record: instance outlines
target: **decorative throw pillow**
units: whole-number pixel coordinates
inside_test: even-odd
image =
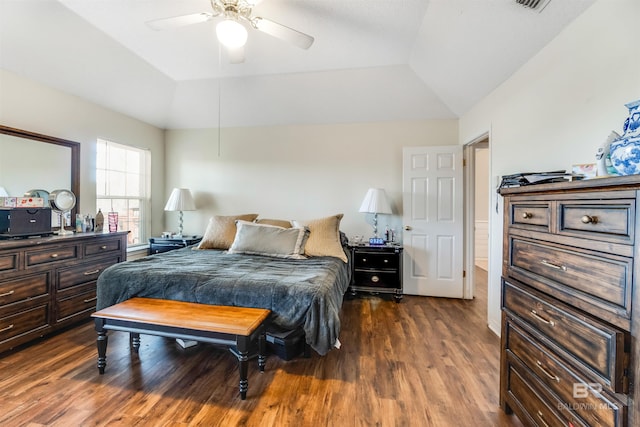
[[[277,226],[256,223],[238,220],[236,224],[237,231],[233,242],[228,251],[230,253],[238,253],[264,255],[282,258],[305,259],[304,252],[304,247],[310,232],[306,227],[296,228],[285,228]]]
[[[211,217],[203,238],[197,248],[198,249],[229,249],[235,237],[236,231],[236,220],[254,221],[257,218],[258,214],[242,214],[244,215],[222,216],[215,216]]]
[[[309,237],[305,246],[305,255],[310,256],[331,256],[336,257],[346,262],[348,261],[341,243],[339,227],[343,214],[337,214],[328,217],[306,221],[292,221],[293,227],[299,227],[304,226],[308,227],[310,232]]]
[[[254,223],[261,224],[277,226],[285,228],[291,228],[292,226],[291,221],[287,220],[273,219],[257,219]]]

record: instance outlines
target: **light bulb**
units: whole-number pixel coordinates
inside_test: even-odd
[[[216,31],[217,36],[220,42],[228,48],[232,49],[244,46],[247,40],[248,34],[246,29],[243,25],[236,21],[231,19],[225,19],[217,24]]]

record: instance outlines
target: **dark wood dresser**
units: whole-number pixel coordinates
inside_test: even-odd
[[[636,284],[640,269],[640,242],[636,241],[635,229],[640,231],[640,175],[501,189],[504,200],[504,236],[502,280],[501,382],[500,398],[503,409],[508,413],[514,412],[526,426],[640,426],[640,403],[634,389],[640,376],[639,367],[640,297]]]
[[[90,316],[95,311],[96,295],[96,281],[100,273],[109,266],[126,260],[127,232],[104,233],[80,233],[72,235],[12,240],[0,240],[0,353]]]

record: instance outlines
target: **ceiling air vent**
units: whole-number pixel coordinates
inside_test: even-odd
[[[541,12],[546,6],[550,1],[551,0],[515,0],[516,2],[517,3],[525,7]]]

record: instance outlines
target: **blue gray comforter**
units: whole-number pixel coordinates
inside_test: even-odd
[[[272,310],[272,321],[278,327],[288,330],[303,326],[307,343],[322,356],[336,344],[340,330],[340,319],[339,314],[344,296],[350,280],[350,267],[341,260],[331,257],[314,257],[304,260],[282,259],[256,255],[232,254],[217,250],[194,250],[189,247],[114,265],[105,270],[97,280],[97,310],[101,309],[134,297],[159,298],[218,305],[266,308]]]

